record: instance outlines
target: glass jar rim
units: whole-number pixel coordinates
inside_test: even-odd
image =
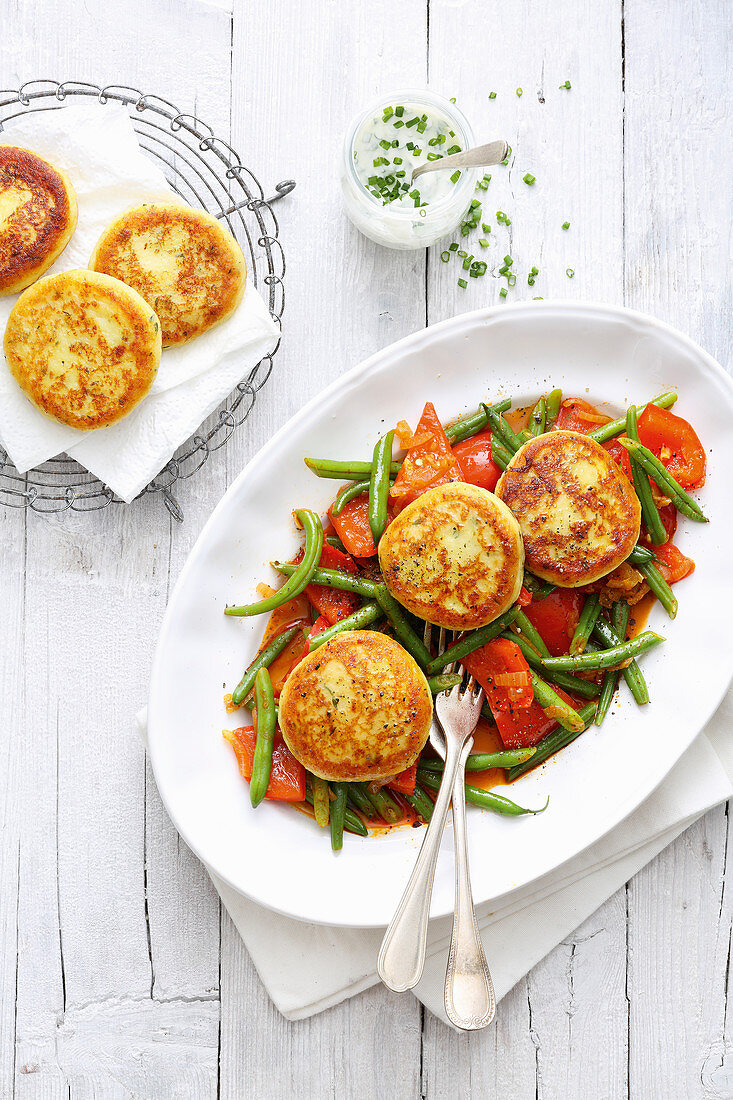
[[[414,210],[393,207],[389,204],[385,205],[371,193],[359,178],[354,167],[353,152],[356,135],[369,116],[386,105],[403,100],[428,107],[437,107],[461,128],[466,147],[470,148],[474,143],[473,131],[465,114],[450,100],[427,88],[407,90],[403,89],[389,95],[381,95],[350,121],[344,143],[344,157],[348,174],[360,195],[374,208],[394,218],[414,220]],[[444,207],[454,202],[461,192],[472,193],[474,189],[471,169],[463,169],[461,178],[447,195],[429,204],[431,210],[439,211]]]

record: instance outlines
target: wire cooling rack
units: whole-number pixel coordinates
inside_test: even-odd
[[[272,203],[291,191],[296,184],[291,179],[278,184],[267,200],[261,185],[228,142],[216,136],[209,125],[166,100],[123,85],[100,86],[86,82],[37,80],[13,90],[0,90],[0,133],[11,120],[45,110],[58,110],[81,97],[97,101],[101,110],[110,102],[126,106],[142,150],[162,170],[173,190],[188,204],[200,206],[225,223],[241,245],[247,261],[248,276],[262,293],[274,321],[280,326],[285,300],[285,260]],[[102,482],[67,455],[58,456],[23,475],[16,470],[6,452],[0,446],[0,504],[46,512],[99,510],[122,501]],[[214,451],[220,450],[250,415],[258,393],[269,379],[279,342],[271,354],[264,357],[237,386],[225,403],[198,433],[185,443],[142,493],[159,493],[172,516],[181,521],[184,515],[172,492],[176,482],[192,477]]]

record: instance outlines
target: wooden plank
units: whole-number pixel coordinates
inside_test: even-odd
[[[287,263],[284,339],[275,362],[274,379],[263,392],[245,430],[239,433],[227,452],[231,476],[313,394],[375,350],[425,325],[425,255],[386,250],[361,237],[342,211],[338,169],[344,133],[350,118],[383,91],[425,84],[426,10],[425,0],[411,0],[396,7],[383,0],[365,6],[354,0],[337,5],[318,0],[299,10],[280,0],[266,6],[235,3],[233,54],[233,143],[247,158],[266,189],[282,178],[296,178],[297,190],[276,206]],[[223,1096],[240,1096],[256,1080],[268,1098],[291,1097],[294,1086],[299,1096],[333,1095],[339,1080],[348,1096],[417,1096],[420,1008],[412,998],[395,999],[379,988],[310,1021],[289,1025],[271,1008],[242,945],[225,917],[222,947],[222,1027],[221,1088]],[[273,1063],[282,1068],[273,1076]]]
[[[513,256],[517,282],[505,301],[521,301],[537,296],[622,301],[623,215],[621,4],[589,5],[580,0],[563,5],[562,24],[573,27],[572,35],[558,33],[557,6],[521,0],[487,18],[486,8],[470,4],[460,8],[460,51],[455,49],[457,11],[451,0],[432,0],[430,7],[430,84],[436,90],[455,98],[473,124],[478,143],[503,136],[513,146],[509,165],[490,168],[491,180],[487,191],[477,191],[487,224],[491,225],[489,249],[477,245],[481,232],[459,242],[490,265],[486,276],[461,289],[456,280],[466,275],[454,258],[443,264],[438,257],[446,242],[431,248],[428,261],[428,317],[431,323],[465,310],[501,304],[499,289],[507,283],[497,275],[506,253]],[[625,906],[614,898],[543,961],[499,1006],[497,1023],[484,1033],[466,1038],[448,1037],[434,1020],[427,1025],[424,1055],[426,1096],[625,1096],[626,1059]],[[528,270],[534,265],[541,271],[533,288],[527,284]],[[498,209],[510,215],[509,228],[496,223]],[[537,177],[532,187],[521,179],[528,170]],[[576,271],[572,281],[564,274],[569,266]],[[558,88],[569,78],[571,91]]]
[[[662,5],[645,0],[625,7],[625,150],[626,304],[657,315],[682,329],[727,365],[730,354],[731,283],[728,227],[731,188],[730,149],[731,103],[728,84],[733,52],[730,33],[730,5],[718,0],[690,7],[678,0]],[[684,1095],[690,1098],[729,1095],[732,1078],[726,980],[730,968],[731,896],[725,889],[729,821],[722,807],[709,813],[630,883],[628,896],[629,934],[628,990],[631,1037],[629,1068],[631,1095]]]
[[[26,645],[19,658],[29,670],[27,701],[15,717],[16,738],[23,736],[15,793],[20,829],[16,1087],[18,1096],[75,1095],[181,1095],[212,1098],[218,1088],[218,902],[199,866],[179,842],[154,792],[146,791],[145,755],[132,724],[133,713],[145,700],[152,649],[171,580],[204,519],[224,488],[226,471],[222,462],[179,494],[190,519],[184,534],[174,533],[160,497],[93,516],[28,517],[25,589]],[[65,0],[56,4],[54,37],[36,34],[34,14],[26,7],[16,8],[13,41],[0,44],[5,84],[55,72],[62,78],[128,82],[211,117],[228,133],[230,14],[192,1],[94,7],[94,15]],[[24,715],[34,714],[34,736],[29,738]]]

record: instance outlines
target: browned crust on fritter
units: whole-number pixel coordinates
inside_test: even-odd
[[[10,372],[33,403],[49,417],[81,430],[90,430],[111,424],[127,415],[149,391],[158,369],[161,347],[158,321],[148,306],[125,285],[114,279],[86,271],[73,270],[40,280],[21,295],[9,316],[4,341],[4,348]],[[106,339],[88,313],[106,300],[121,316],[120,341],[112,345]],[[69,347],[69,375],[52,371],[49,365],[49,351],[60,336],[72,336]]]
[[[621,469],[598,443],[581,433],[563,430],[550,432],[530,440],[517,451],[497,485],[496,492],[515,514],[523,534],[527,568],[537,576],[561,587],[576,587],[598,580],[616,568],[630,553],[638,539],[641,515],[640,505],[633,487]],[[570,511],[562,525],[566,530],[558,530],[552,510],[553,502],[561,497],[569,502]],[[602,471],[597,485],[588,486],[582,479],[582,466],[586,460]]]
[[[20,206],[0,228],[0,295],[19,291],[39,277],[59,255],[68,242],[77,220],[76,202],[69,181],[52,165],[26,149],[9,146],[0,146],[0,194],[20,185],[31,193],[31,197]]]
[[[279,723],[284,738],[293,755],[311,772],[332,781],[373,780],[385,779],[397,774],[414,763],[426,742],[432,721],[432,697],[426,679],[413,659],[394,639],[377,631],[345,631],[325,643],[296,666],[286,682],[279,702]],[[352,697],[334,696],[323,688],[333,664],[342,666],[351,685]],[[359,730],[368,731],[368,736],[359,738]]]
[[[425,620],[451,630],[472,629],[492,622],[510,606],[519,591],[518,577],[522,575],[521,538],[508,527],[513,521],[487,491],[465,483],[452,483],[428,491],[405,508],[389,525],[388,536],[379,542],[379,561],[384,579],[392,595],[412,613]],[[447,581],[455,576],[451,569],[447,550],[443,546],[436,550],[437,533],[446,521],[446,508],[458,522],[464,522],[473,510],[479,512],[486,521],[481,536],[484,547],[500,565],[493,576],[491,594],[481,589],[481,581],[485,579],[485,567],[477,561],[468,561],[461,566],[458,582],[461,600],[467,607],[466,612],[452,611],[445,606],[456,593],[456,587]],[[425,560],[426,546],[437,569],[429,585],[425,583],[421,561]]]
[[[154,309],[161,321],[163,346],[178,345],[194,338],[227,318],[241,301],[246,280],[246,266],[239,244],[215,219],[203,211],[195,211],[182,205],[153,203],[134,208],[115,221],[102,236],[94,251],[90,265],[93,269],[116,277],[134,288]],[[142,234],[154,235],[156,249],[170,254],[178,267],[174,287],[164,285],[156,275],[142,265],[133,247],[135,238]],[[186,308],[182,309],[172,296],[173,291],[186,299]],[[185,234],[185,242],[175,239],[182,229]]]

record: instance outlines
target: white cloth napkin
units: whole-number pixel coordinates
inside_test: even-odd
[[[499,1001],[526,973],[641,868],[706,811],[733,796],[733,689],[703,732],[666,779],[642,806],[600,841],[547,876],[508,896],[496,907],[479,906],[477,916]],[[306,924],[263,909],[208,872],[248,950],[265,987],[279,1011],[290,1020],[302,1019],[331,1007],[377,983],[376,960],[383,930],[344,929]],[[431,921],[425,972],[414,992],[429,1010],[449,1025],[443,1006],[443,985],[451,925],[449,917]],[[139,712],[136,722],[144,739],[146,731],[146,711]]]
[[[164,350],[158,374],[148,397],[128,416],[113,426],[86,433],[48,419],[29,402],[8,371],[4,356],[0,355],[0,441],[21,473],[65,450],[128,502],[132,500],[161,469],[176,450],[263,357],[274,347],[280,333],[250,278],[244,298],[235,313],[222,324],[179,348]],[[163,174],[141,151],[127,111],[119,105],[90,103],[41,112],[16,120],[0,133],[0,144],[16,145],[33,150],[66,172],[76,191],[79,210],[78,224],[70,243],[47,274],[87,267],[92,250],[105,227],[124,210],[144,202],[176,199]],[[4,328],[17,295],[0,298],[0,333]]]

